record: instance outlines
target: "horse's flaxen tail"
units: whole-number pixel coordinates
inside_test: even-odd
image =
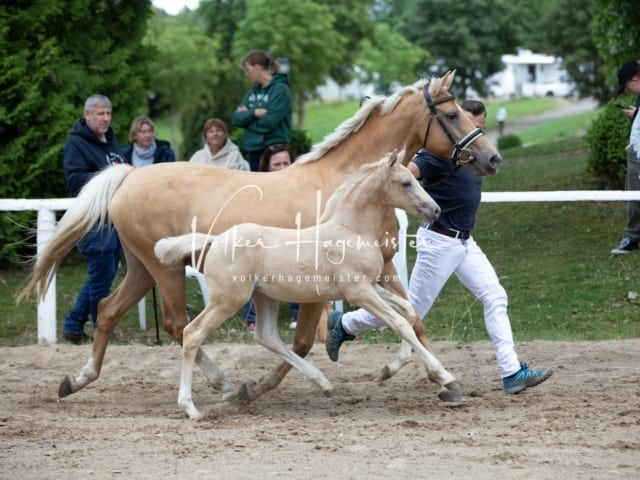
[[[209,234],[193,232],[193,233],[171,237],[167,237],[160,240],[155,244],[154,251],[155,255],[162,264],[169,265],[182,260],[189,255],[195,256],[195,252],[203,249],[208,244],[213,241],[215,237]]]
[[[85,235],[97,224],[102,224],[109,221],[108,212],[113,196],[124,180],[133,169],[131,165],[117,165],[108,168],[95,175],[83,188],[71,206],[66,212],[58,224],[55,231],[45,249],[37,255],[33,271],[26,286],[16,295],[16,303],[20,302],[31,295],[37,287],[37,300],[42,300],[53,277],[54,272],[64,257],[75,245]]]

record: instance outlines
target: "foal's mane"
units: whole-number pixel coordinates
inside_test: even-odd
[[[375,96],[363,103],[355,115],[341,123],[333,132],[329,134],[319,143],[314,145],[309,153],[299,156],[295,163],[305,163],[319,160],[330,150],[336,147],[352,134],[356,132],[365,124],[367,120],[374,111],[378,111],[382,115],[386,115],[394,110],[397,105],[404,96],[415,93],[421,93],[425,85],[429,82],[429,91],[430,95],[435,96],[448,87],[447,81],[451,75],[447,74],[442,77],[429,80],[425,79],[421,79],[411,85],[406,86],[389,96]]]
[[[326,221],[339,209],[343,208],[342,204],[346,197],[353,191],[357,184],[365,180],[368,176],[384,166],[389,162],[389,158],[398,152],[391,152],[381,159],[377,161],[361,165],[357,170],[348,175],[341,185],[337,188],[327,201],[325,208],[320,218],[320,222]],[[404,149],[398,156],[398,161],[401,163],[404,156]]]

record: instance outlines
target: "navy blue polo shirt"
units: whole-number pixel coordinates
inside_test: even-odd
[[[472,231],[475,223],[475,216],[481,200],[482,177],[475,174],[471,169],[463,167],[456,168],[449,159],[438,156],[422,148],[411,161],[417,165],[421,174],[421,182],[423,187],[439,205],[441,209],[441,213],[437,222],[440,226],[461,231]]]

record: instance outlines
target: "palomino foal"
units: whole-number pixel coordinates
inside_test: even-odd
[[[155,254],[162,263],[169,264],[182,261],[186,256],[209,246],[204,265],[204,271],[211,300],[207,306],[183,331],[183,356],[178,403],[192,420],[202,417],[192,401],[192,374],[197,352],[205,339],[252,296],[257,308],[256,341],[282,358],[317,383],[325,394],[333,393],[333,386],[317,368],[285,346],[277,332],[278,301],[309,303],[346,298],[352,304],[359,305],[383,320],[416,351],[426,368],[429,379],[442,386],[439,397],[444,400],[460,400],[462,396],[457,381],[418,340],[411,325],[418,321],[412,307],[407,300],[382,287],[379,283],[384,261],[378,239],[381,226],[389,207],[402,208],[426,221],[433,221],[439,214],[439,208],[406,168],[398,160],[396,151],[377,162],[362,166],[344,182],[328,200],[324,213],[315,226],[302,229],[287,229],[246,223],[235,226],[216,236],[196,233],[162,239],[155,245]]]

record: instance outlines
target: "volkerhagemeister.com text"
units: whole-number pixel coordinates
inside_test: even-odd
[[[249,274],[234,274],[230,277],[234,283],[286,283],[305,284],[310,283],[314,284],[325,283],[348,282],[364,282],[371,283],[372,280],[368,276],[360,274],[341,274],[337,273],[329,274],[270,274],[251,273]],[[398,275],[378,275],[375,279],[375,283],[397,281],[401,281]]]

